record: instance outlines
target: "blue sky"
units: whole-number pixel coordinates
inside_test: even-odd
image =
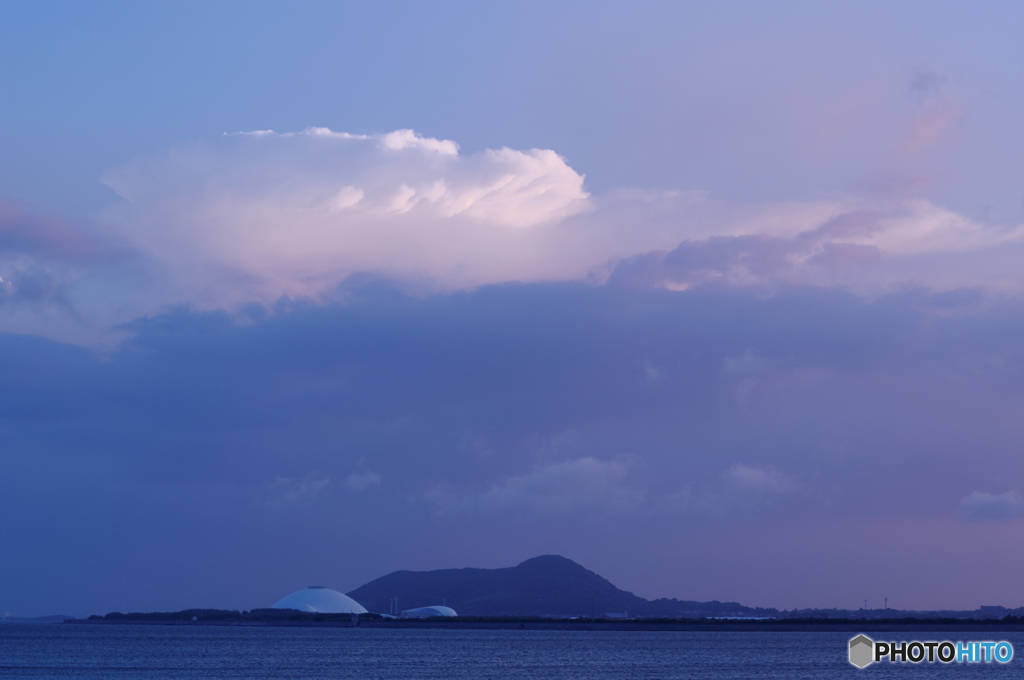
[[[0,611],[25,615],[214,607],[254,609],[312,582],[347,591],[392,570],[508,566],[541,553],[562,553],[642,596],[729,600],[781,608],[889,603],[900,608],[974,608],[982,604],[1024,605],[1023,458],[1024,60],[1020,3],[525,3],[504,7],[465,3],[12,3],[0,3],[0,435]]]

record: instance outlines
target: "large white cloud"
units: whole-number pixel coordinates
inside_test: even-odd
[[[112,227],[161,261],[188,296],[211,296],[211,302],[227,302],[237,296],[268,300],[281,295],[317,295],[354,272],[370,271],[397,278],[428,279],[443,287],[460,287],[501,280],[563,277],[564,263],[550,257],[544,231],[566,217],[589,209],[583,178],[553,151],[500,149],[462,156],[454,142],[420,137],[408,129],[376,136],[356,136],[313,127],[301,133],[241,133],[179,147],[169,153],[140,159],[102,178],[125,200],[106,216]]]
[[[446,291],[506,281],[604,280],[623,258],[650,253],[617,273],[643,285],[683,288],[710,281],[733,285],[781,281],[849,285],[858,290],[885,289],[910,282],[944,288],[976,284],[1021,292],[1017,259],[984,254],[985,249],[1022,248],[1024,226],[985,225],[919,198],[891,199],[842,197],[826,200],[747,205],[730,204],[698,192],[619,191],[591,197],[584,187],[584,177],[554,151],[501,149],[463,155],[455,142],[422,137],[407,129],[368,137],[312,128],[298,133],[252,132],[193,142],[108,172],[103,179],[124,199],[106,213],[107,228],[152,257],[163,277],[153,292],[157,302],[190,302],[201,307],[228,307],[253,301],[270,302],[283,295],[321,297],[352,273],[369,272]]]

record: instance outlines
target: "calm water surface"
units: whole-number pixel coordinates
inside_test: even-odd
[[[1024,635],[1017,633],[929,633],[877,634],[878,639],[1007,640],[1014,644],[1015,656],[1010,664],[874,664],[861,671],[847,663],[849,633],[544,631],[346,629],[342,628],[253,628],[186,626],[13,625],[0,625],[0,678],[138,678],[148,680],[218,678],[344,679],[349,678],[419,680],[423,679],[614,678],[650,680],[676,678],[1023,678]]]

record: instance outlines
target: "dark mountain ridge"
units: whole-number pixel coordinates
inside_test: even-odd
[[[421,572],[397,571],[370,582],[347,594],[372,612],[387,613],[391,610],[390,600],[397,597],[400,610],[446,603],[462,616],[496,616],[605,617],[610,614],[638,617],[777,616],[777,610],[745,607],[736,603],[707,602],[702,603],[663,598],[650,601],[618,588],[599,575],[566,558],[555,555],[545,555],[529,559],[514,567],[494,569],[466,568]]]
[[[695,619],[706,618],[771,618],[809,622],[827,620],[835,622],[873,621],[895,623],[969,621],[981,624],[997,621],[1016,625],[1024,621],[1024,607],[984,606],[972,611],[921,611],[886,609],[867,610],[809,609],[783,611],[746,607],[734,602],[697,602],[663,598],[650,601],[616,587],[606,579],[559,555],[546,555],[524,561],[515,567],[496,569],[450,569],[425,572],[397,571],[365,584],[347,594],[375,614],[388,613],[391,598],[397,598],[400,610],[446,603],[464,617],[571,618]],[[272,625],[355,625],[349,614],[326,614],[273,609],[255,609],[245,612],[207,609],[193,609],[176,612],[116,613],[80,619],[47,616],[35,620],[0,617],[0,622],[25,623],[64,618],[66,623],[97,623],[168,622],[217,625],[262,622]],[[365,613],[364,621],[381,623],[376,615]]]

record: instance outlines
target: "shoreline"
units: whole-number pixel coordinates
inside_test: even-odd
[[[555,630],[605,631],[684,632],[851,632],[855,633],[912,631],[931,632],[1024,632],[1024,624],[995,621],[930,622],[917,620],[913,621],[803,621],[799,622],[775,621],[718,621],[636,622],[503,620],[497,621],[399,621],[272,621],[206,620],[202,621],[180,620],[133,620],[129,619],[107,620],[69,619],[61,623],[69,625],[222,626],[247,627],[300,627],[399,629]]]

